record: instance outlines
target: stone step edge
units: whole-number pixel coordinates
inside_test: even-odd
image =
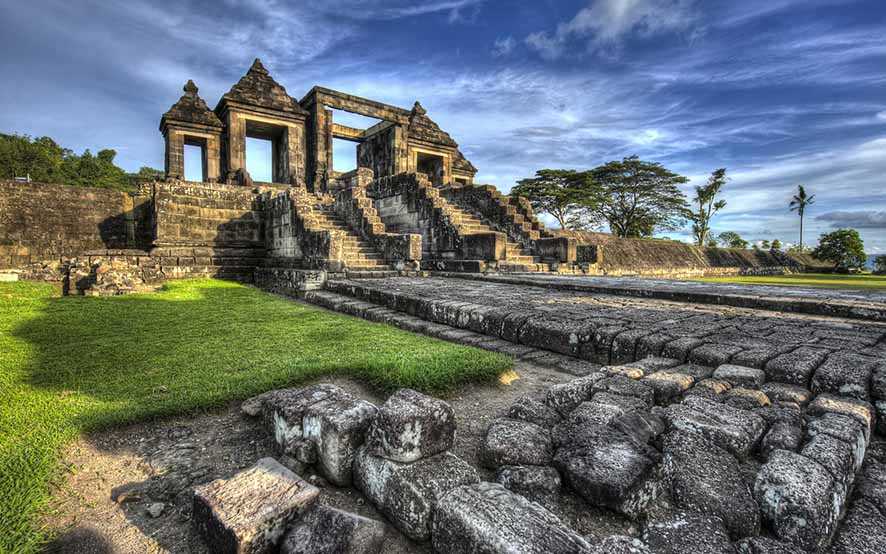
[[[303,300],[327,309],[379,323],[389,324],[408,331],[455,343],[509,355],[520,361],[525,361],[571,375],[582,376],[598,371],[601,365],[592,362],[512,342],[506,340],[443,324],[433,322],[379,305],[354,298],[346,295],[324,290],[306,291]]]
[[[435,271],[433,276],[474,280],[535,287],[563,291],[581,292],[673,301],[677,302],[727,306],[767,311],[775,311],[879,322],[886,322],[886,306],[881,308],[862,303],[857,305],[852,303],[832,300],[806,300],[801,298],[745,295],[730,293],[717,294],[708,292],[663,290],[651,288],[634,288],[584,282],[580,283],[543,282],[512,275]]]

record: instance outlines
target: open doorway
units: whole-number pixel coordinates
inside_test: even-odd
[[[416,159],[416,171],[427,175],[432,183],[436,186],[441,186],[445,177],[444,172],[444,160],[442,156],[422,152],[418,152]]]
[[[246,168],[253,180],[259,182],[286,183],[288,179],[287,130],[286,126],[248,119],[246,123],[246,151],[245,162]]]
[[[185,181],[204,182],[206,179],[206,171],[205,150],[204,146],[193,140],[187,139],[184,145],[184,177]]]
[[[247,136],[246,141],[246,169],[253,181],[262,182],[273,182],[273,143],[271,140]]]

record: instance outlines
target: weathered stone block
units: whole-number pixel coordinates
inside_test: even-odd
[[[554,501],[561,490],[562,485],[560,475],[554,468],[547,466],[502,466],[496,474],[496,481],[507,489],[524,496],[528,499],[546,505]]]
[[[871,401],[871,394],[870,387],[872,374],[876,365],[871,359],[847,354],[831,354],[825,362],[816,370],[811,383],[811,390],[817,394],[826,393],[854,398],[865,401]]]
[[[371,403],[348,396],[328,399],[314,404],[307,409],[303,419],[304,438],[315,443],[317,451],[317,466],[321,473],[334,484],[345,487],[351,483],[352,467],[356,449],[362,445],[368,429],[378,409]]]
[[[304,439],[303,424],[303,418],[308,408],[314,404],[327,399],[343,397],[347,394],[340,387],[329,384],[319,384],[303,388],[283,389],[266,393],[253,398],[248,401],[246,410],[254,411],[257,403],[260,407],[263,418],[268,428],[273,430],[277,443],[282,453],[289,454],[288,450],[290,441]]]
[[[693,385],[694,379],[690,376],[683,373],[672,372],[667,370],[661,370],[642,378],[641,383],[652,388],[654,392],[654,400],[656,405],[666,405],[676,400]]]
[[[779,538],[811,551],[816,551],[826,546],[835,528],[843,500],[833,478],[825,468],[816,462],[793,452],[776,450],[762,467],[756,478],[754,493],[764,518]]]
[[[541,506],[496,484],[484,482],[478,484],[458,487],[449,492],[440,500],[433,518],[433,545],[436,552],[443,554],[502,553],[511,552],[525,554],[583,554],[592,552],[587,541],[563,524],[558,518]]]
[[[484,466],[492,468],[497,468],[504,465],[549,465],[553,454],[553,444],[551,434],[549,430],[528,422],[502,418],[498,418],[492,423],[480,448],[479,457]]]
[[[735,544],[738,554],[806,554],[806,552],[791,544],[764,537],[749,537]]]
[[[643,534],[643,540],[651,551],[657,554],[733,554],[734,550],[722,521],[717,516],[689,513],[678,513],[670,520],[652,522],[647,525]]]
[[[380,552],[385,538],[385,526],[383,522],[322,505],[315,505],[291,527],[282,541],[280,549],[281,554],[375,554]]]
[[[882,363],[877,366],[872,375],[870,388],[872,397],[877,400],[886,400],[886,363]]]
[[[620,535],[611,535],[593,544],[593,550],[594,554],[653,554],[640,539],[628,536]]]
[[[793,402],[802,406],[807,404],[812,398],[812,393],[804,387],[785,383],[771,382],[767,382],[762,385],[761,390],[773,401]]]
[[[429,539],[431,518],[438,501],[445,493],[458,486],[480,482],[476,470],[467,463],[450,452],[443,453],[408,464],[399,463],[369,454],[365,448],[361,448],[357,453],[354,465],[354,484],[399,530],[412,539],[421,542]]]
[[[690,408],[683,404],[676,404],[663,409],[656,408],[653,412],[660,416],[667,424],[668,429],[698,433],[704,436],[722,448],[732,453],[741,459],[745,459],[753,446],[753,442],[745,430],[739,426],[724,423],[717,419],[699,411]]]
[[[802,346],[793,351],[780,355],[767,362],[765,370],[768,380],[801,386],[808,387],[812,376],[814,372],[827,356],[828,351],[817,348]]]
[[[366,442],[370,453],[398,462],[410,462],[448,450],[454,442],[456,427],[455,413],[451,406],[445,402],[408,389],[401,389],[394,394],[382,405],[369,429]]]
[[[593,388],[594,392],[605,392],[638,398],[648,406],[654,405],[654,392],[652,388],[642,383],[621,375],[616,375],[603,378],[594,383]]]
[[[856,471],[861,465],[862,460],[856,460],[854,450],[848,443],[826,434],[822,433],[814,436],[802,446],[800,454],[817,462],[827,470],[836,481],[845,487],[849,487],[854,480]]]
[[[886,516],[874,506],[863,500],[854,503],[848,510],[839,530],[835,536],[830,550],[830,554],[880,554],[886,551]]]
[[[765,431],[767,426],[765,420],[758,415],[743,409],[736,408],[705,399],[696,397],[692,397],[684,400],[683,404],[691,408],[705,413],[726,424],[734,425],[745,430],[749,437],[752,445],[757,443]]]
[[[545,402],[563,416],[567,415],[582,402],[589,400],[594,390],[594,384],[605,376],[603,373],[596,373],[573,380],[566,383],[554,385],[547,390]]]
[[[289,524],[312,505],[319,495],[319,490],[271,458],[262,458],[254,466],[239,473],[228,479],[219,479],[194,489],[192,524],[214,552],[225,553],[260,553],[273,552]]]
[[[554,464],[572,488],[591,504],[611,508],[633,518],[640,516],[661,491],[661,476],[656,467],[661,455],[651,447],[637,444],[632,440],[614,429],[602,428],[584,438],[579,445],[568,445],[560,448],[554,458]]]
[[[663,469],[670,486],[671,496],[678,506],[684,510],[719,516],[734,539],[758,534],[760,527],[759,509],[746,483],[742,478],[740,465],[734,456],[698,434],[677,431],[666,435],[663,442]]]
[[[782,420],[774,422],[769,430],[763,438],[760,445],[760,455],[766,461],[774,450],[781,450],[796,451],[799,449],[803,434],[801,426],[797,423]]]
[[[725,394],[724,401],[727,405],[737,408],[747,410],[753,410],[759,408],[768,406],[772,403],[766,394],[759,390],[740,387],[735,387]]]
[[[734,365],[726,364],[718,367],[714,372],[713,378],[724,380],[736,387],[759,388],[764,384],[766,376],[764,370]]]
[[[535,424],[546,428],[550,428],[560,422],[561,418],[558,412],[547,404],[533,398],[526,396],[519,399],[508,409],[507,416],[512,419],[520,420]]]
[[[825,394],[820,394],[812,401],[807,408],[807,414],[811,416],[816,416],[828,413],[833,413],[851,416],[856,419],[864,425],[866,438],[870,438],[870,433],[874,429],[876,420],[876,414],[872,405],[867,402]]]
[[[807,427],[807,435],[811,438],[824,434],[847,443],[852,448],[854,460],[863,460],[868,442],[866,430],[863,423],[857,419],[850,416],[834,413],[827,413],[809,421]]]

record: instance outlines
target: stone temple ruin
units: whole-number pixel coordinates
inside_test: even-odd
[[[629,241],[546,229],[526,202],[473,182],[477,170],[418,102],[409,110],[318,87],[296,102],[257,60],[211,111],[192,82],[160,121],[166,152],[166,179],[143,184],[135,194],[85,188],[0,182],[0,269],[14,268],[27,278],[63,279],[71,293],[118,294],[175,277],[214,276],[246,282],[336,311],[513,356],[521,364],[553,371],[560,381],[506,406],[484,427],[474,463],[456,454],[456,419],[449,403],[402,389],[377,406],[330,384],[268,392],[242,405],[274,439],[276,454],[239,473],[203,479],[187,491],[192,524],[213,552],[378,552],[391,526],[421,552],[632,553],[886,553],[886,295],[723,287],[697,283],[588,279],[577,276],[602,274],[689,275],[792,271],[803,263],[771,252],[709,252],[663,241]],[[318,487],[300,476],[312,470],[337,487],[356,489],[385,522],[320,504]],[[566,498],[586,513],[605,513],[624,524],[619,531],[586,537],[567,521]],[[254,182],[246,169],[246,138],[271,140],[273,182]],[[341,174],[332,169],[332,142],[336,137],[357,143],[357,170]],[[343,110],[382,120],[366,130],[335,124],[332,110]],[[200,147],[202,181],[184,181],[185,145]],[[681,258],[686,264],[667,266],[662,258]]]

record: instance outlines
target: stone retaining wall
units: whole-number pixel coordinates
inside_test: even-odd
[[[89,250],[105,248],[144,248],[149,244],[151,231],[150,192],[134,195],[110,189],[79,187],[53,184],[0,181],[0,269],[19,268],[38,263],[57,262]]]

